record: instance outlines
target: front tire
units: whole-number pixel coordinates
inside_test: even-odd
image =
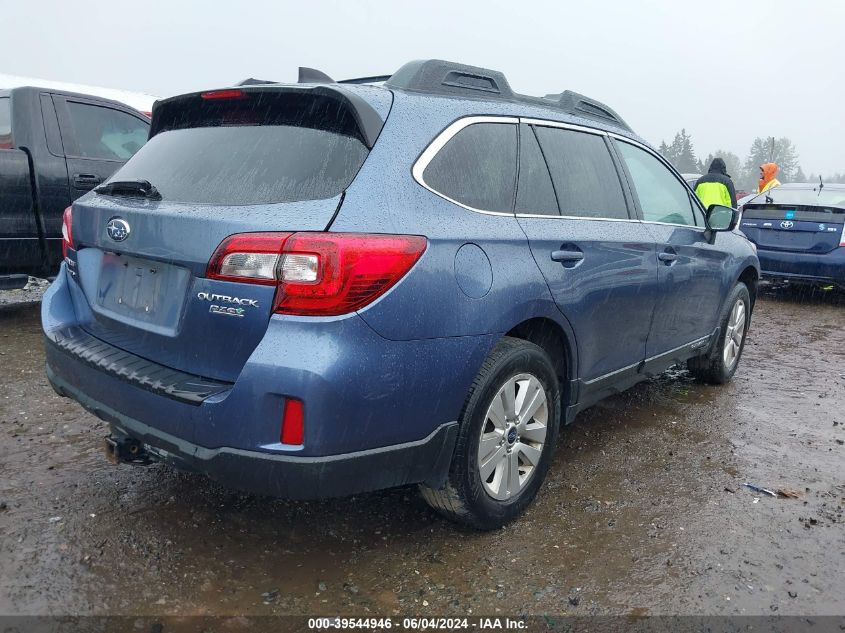
[[[724,384],[731,380],[737,369],[744,346],[751,316],[751,301],[747,286],[742,282],[738,282],[725,301],[720,319],[720,335],[715,347],[709,355],[690,359],[687,364],[689,370],[698,381],[714,384]]]
[[[459,432],[446,486],[439,490],[420,485],[422,496],[432,508],[451,520],[483,530],[497,529],[520,515],[533,500],[548,470],[557,436],[560,416],[560,391],[558,379],[551,360],[542,348],[524,340],[504,337],[489,354],[471,388],[459,420]]]

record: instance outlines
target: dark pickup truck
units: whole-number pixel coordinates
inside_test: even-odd
[[[31,87],[0,90],[0,290],[24,287],[29,276],[50,277],[56,274],[62,259],[61,236],[63,211],[76,199],[108,178],[146,142],[150,122],[144,115],[121,103],[97,97]]]

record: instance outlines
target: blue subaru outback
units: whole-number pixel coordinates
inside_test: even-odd
[[[736,372],[754,303],[760,267],[753,246],[736,228],[737,211],[719,206],[704,210],[681,177],[606,105],[569,91],[537,99],[513,93],[502,73],[435,60],[410,62],[389,78],[368,82],[335,82],[320,74],[311,83],[252,85],[177,96],[155,104],[149,142],[108,181],[64,213],[64,265],[42,304],[48,378],[58,393],[76,400],[112,427],[105,447],[112,461],[144,464],[155,461],[206,474],[234,487],[288,498],[321,498],[418,483],[426,500],[445,516],[482,529],[503,525],[525,509],[543,483],[560,427],[596,401],[683,362],[701,380],[723,384]]]

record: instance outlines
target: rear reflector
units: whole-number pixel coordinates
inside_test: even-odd
[[[233,235],[222,242],[209,262],[207,277],[219,280],[277,286],[273,311],[283,314],[325,316],[345,314],[362,308],[386,292],[410,270],[426,249],[427,241],[423,236],[404,235],[313,233],[261,233]]]
[[[73,248],[72,231],[72,207],[68,206],[63,212],[62,223],[62,249],[63,257],[67,257],[67,250]]]
[[[280,437],[281,444],[294,445],[302,445],[304,441],[304,414],[302,401],[294,398],[286,398]]]
[[[239,89],[226,89],[222,90],[210,91],[201,93],[201,98],[206,100],[227,99],[237,99],[245,96],[243,91]]]

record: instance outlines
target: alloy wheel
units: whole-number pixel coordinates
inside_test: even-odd
[[[478,451],[478,468],[485,491],[494,499],[505,500],[515,497],[522,491],[538,467],[546,439],[549,414],[546,390],[536,375],[521,373],[508,379],[496,393],[487,411],[482,427]]]
[[[743,299],[738,299],[734,305],[729,316],[723,350],[723,362],[726,369],[730,370],[738,360],[741,348],[746,325],[746,306]]]

